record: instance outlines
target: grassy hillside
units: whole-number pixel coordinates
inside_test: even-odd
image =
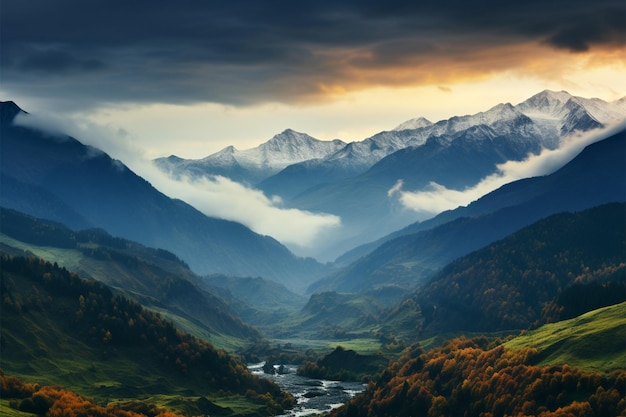
[[[199,403],[207,402],[229,409],[228,413],[268,415],[291,403],[291,399],[270,382],[253,376],[230,355],[175,328],[173,324],[159,315],[144,309],[137,303],[115,294],[98,282],[84,280],[62,268],[37,258],[14,258],[4,254],[1,267],[1,292],[2,306],[1,331],[2,367],[5,373],[44,385],[58,385],[103,402],[138,399],[190,414],[203,413]]]
[[[535,358],[535,363],[540,366],[567,364],[588,371],[608,372],[618,369],[626,369],[626,301],[619,304],[598,309],[568,320],[547,324],[513,339],[503,344],[507,349],[518,350],[528,348],[537,349],[538,353]]]

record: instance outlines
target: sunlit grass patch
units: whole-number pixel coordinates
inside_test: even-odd
[[[538,365],[551,365],[566,364],[590,371],[609,372],[613,370],[626,368],[626,302],[595,310],[571,319],[545,325],[535,330],[530,331],[505,343],[505,347],[510,349],[533,348],[538,350]]]

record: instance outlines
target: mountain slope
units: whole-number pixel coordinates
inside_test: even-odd
[[[622,368],[626,362],[626,301],[618,304],[596,309],[570,319],[544,325],[536,329],[529,331],[503,344],[507,349],[518,350],[526,348],[531,348],[539,350],[534,360],[539,366],[559,365],[566,364],[590,371],[606,372]]]
[[[212,273],[261,276],[278,281],[293,289],[299,289],[314,277],[319,276],[323,268],[312,260],[297,258],[276,240],[256,234],[241,224],[207,217],[184,202],[168,198],[122,164],[97,149],[82,144],[74,138],[60,135],[55,136],[32,129],[14,125],[13,118],[22,111],[13,103],[1,103],[3,117],[1,131],[0,167],[3,177],[39,189],[44,189],[80,216],[89,226],[103,228],[113,235],[136,241],[148,246],[167,249],[186,261],[194,271],[201,274]],[[33,199],[33,192],[14,192],[12,201],[3,197],[3,204],[7,207],[25,210],[29,214],[60,220],[72,214],[61,215],[39,204],[41,199]]]
[[[544,91],[515,106],[507,103],[474,115],[458,116],[432,124],[420,123],[417,128],[382,132],[360,142],[352,142],[340,151],[322,160],[312,160],[291,167],[259,184],[266,192],[282,196],[288,205],[302,209],[334,214],[341,217],[344,227],[343,233],[327,249],[327,258],[331,253],[344,252],[362,241],[371,241],[413,222],[418,218],[417,214],[404,208],[391,191],[401,182],[403,190],[422,190],[433,182],[455,190],[461,190],[496,172],[496,165],[509,161],[520,161],[545,149],[559,148],[563,137],[590,130],[624,119],[625,110],[621,101],[612,103],[575,97],[563,92]],[[324,171],[336,173],[335,178],[324,175]],[[291,181],[289,175],[297,174],[298,182]]]
[[[84,280],[64,269],[36,258],[15,258],[3,255],[1,261],[2,271],[1,292],[2,312],[0,329],[2,336],[2,365],[5,372],[42,384],[63,386],[83,395],[96,398],[98,403],[119,400],[171,401],[180,407],[186,404],[197,414],[211,414],[224,407],[217,405],[234,397],[239,404],[247,403],[247,410],[236,414],[247,414],[254,410],[262,415],[275,415],[281,408],[280,403],[289,404],[292,400],[270,381],[253,376],[231,356],[203,341],[178,330],[167,320],[142,308],[140,304],[114,294],[105,286],[95,281]],[[213,411],[201,411],[203,403],[215,406]],[[234,412],[223,408],[222,412]]]
[[[376,381],[372,382],[365,392],[330,414],[335,417],[352,417],[370,415],[406,417],[418,415],[429,417],[504,415],[557,417],[564,416],[617,416],[626,413],[626,404],[623,393],[626,374],[624,367],[624,320],[606,325],[606,318],[617,319],[619,314],[624,315],[624,304],[613,308],[587,315],[566,330],[572,334],[588,333],[591,328],[602,328],[601,332],[591,333],[577,340],[562,339],[567,342],[546,349],[531,342],[521,349],[508,349],[509,344],[490,343],[486,337],[453,339],[444,345],[425,352],[418,346],[409,347],[398,360],[391,363]],[[537,361],[555,347],[554,352],[573,351],[581,348],[602,361],[603,356],[608,361],[617,359],[613,366],[603,366],[599,371],[580,368],[561,362],[547,366]]]
[[[469,331],[484,332],[526,328],[533,325],[570,318],[590,310],[626,300],[626,203],[611,203],[580,212],[555,214],[520,230],[505,238],[460,258],[446,266],[423,287],[417,290],[414,300],[426,311],[432,310],[433,314],[425,321],[425,333],[430,334],[451,331]]]
[[[102,230],[94,229],[75,232],[60,224],[34,218],[0,206],[0,241],[7,250],[10,246],[17,249],[14,253],[24,251],[32,253],[82,276],[97,280],[113,288],[116,292],[165,314],[180,327],[221,347],[234,348],[233,344],[253,343],[262,336],[254,329],[244,324],[236,315],[228,304],[203,284],[202,279],[191,272],[188,267],[174,255],[164,250],[147,248],[134,242],[119,238],[114,238]]]
[[[335,274],[312,285],[310,291],[336,290],[346,292],[355,292],[389,284],[399,284],[409,288],[421,285],[430,273],[458,257],[480,248],[542,218],[561,211],[581,210],[609,202],[626,200],[626,131],[621,131],[613,136],[588,146],[576,157],[563,167],[550,175],[522,180],[508,184],[490,193],[466,207],[443,213],[428,222],[416,224],[401,231],[367,255],[355,261]]]

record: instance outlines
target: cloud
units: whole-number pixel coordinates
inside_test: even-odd
[[[564,138],[559,148],[552,150],[544,149],[539,155],[531,154],[523,161],[508,161],[497,166],[497,172],[484,178],[476,184],[463,190],[449,189],[432,181],[426,189],[418,191],[405,191],[401,189],[401,181],[389,190],[390,196],[397,195],[404,207],[418,213],[420,220],[425,220],[443,211],[466,205],[496,189],[506,184],[520,179],[550,174],[564,165],[580,153],[585,146],[605,138],[626,128],[626,123],[622,122],[615,126],[575,135]]]
[[[249,0],[236,0],[225,2],[187,1],[183,5],[144,0],[134,1],[83,2],[76,0],[61,0],[54,2],[38,1],[4,3],[1,17],[3,90],[7,93],[66,100],[65,105],[77,108],[124,102],[196,103],[203,102],[244,105],[266,102],[306,102],[375,85],[388,86],[439,84],[446,85],[460,78],[478,79],[503,70],[520,70],[527,74],[533,73],[538,58],[550,60],[552,71],[559,71],[567,53],[617,51],[622,62],[625,6],[623,0],[569,0],[512,2],[447,0],[438,2],[366,1],[257,2]]]
[[[32,71],[45,74],[87,72],[96,71],[104,68],[105,64],[95,59],[89,59],[81,60],[64,51],[52,49],[46,49],[44,50],[37,50],[33,51],[29,54],[24,54],[21,60],[18,62],[17,67],[19,70],[27,72]]]
[[[25,113],[19,113],[13,122],[17,125],[35,129],[47,135],[50,139],[58,141],[68,140],[69,137],[76,138],[86,145],[91,146],[90,151],[95,157],[105,150],[112,158],[133,162],[143,160],[145,151],[134,144],[132,136],[126,130],[109,125],[102,125],[91,122],[83,118],[63,117],[42,113],[35,114]]]
[[[222,176],[210,176],[197,179],[183,178],[175,180],[154,167],[145,166],[141,168],[142,175],[168,196],[180,199],[190,204],[208,216],[236,221],[249,227],[257,233],[272,236],[296,252],[305,253],[320,243],[319,239],[327,232],[337,229],[341,226],[341,220],[337,216],[321,213],[313,213],[302,210],[281,207],[281,201],[278,197],[269,198],[261,191],[249,188]]]

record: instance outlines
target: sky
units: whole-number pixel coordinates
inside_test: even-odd
[[[501,102],[518,103],[545,89],[564,90],[579,96],[615,100],[626,95],[626,5],[623,0],[528,0],[524,2],[450,0],[426,1],[261,1],[233,0],[226,2],[195,0],[176,2],[157,0],[55,0],[5,0],[0,7],[0,100],[13,100],[25,110],[59,125],[83,141],[97,146],[139,171],[146,168],[148,159],[174,154],[187,158],[202,158],[232,144],[240,150],[254,147],[288,128],[322,139],[362,140],[382,130],[388,130],[411,118],[423,116],[432,121],[484,111]],[[325,227],[336,227],[338,220],[330,218]],[[264,204],[280,209],[270,196]]]

